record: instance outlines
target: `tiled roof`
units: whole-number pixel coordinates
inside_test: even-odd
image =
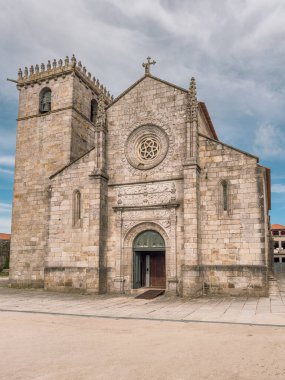
[[[271,227],[271,229],[285,229],[285,226],[278,224],[272,224]]]
[[[1,233],[0,234],[0,240],[10,240],[11,238],[11,234]]]

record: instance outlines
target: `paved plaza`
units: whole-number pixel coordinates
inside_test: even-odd
[[[132,296],[102,296],[46,292],[42,290],[24,290],[8,288],[5,284],[5,280],[1,280],[0,295],[1,308],[0,315],[0,354],[1,378],[12,380],[101,380],[118,379],[143,380],[147,379],[160,380],[202,380],[207,379],[232,380],[280,380],[285,378],[284,350],[285,346],[285,307],[284,302],[285,292],[284,281],[280,278],[278,286],[271,288],[271,296],[267,298],[207,297],[195,299],[182,299],[174,297],[161,296],[153,300],[136,299]]]
[[[90,317],[157,320],[189,322],[193,321],[200,322],[210,322],[285,326],[285,278],[280,277],[276,286],[270,297],[261,297],[257,298],[243,297],[206,297],[186,299],[164,295],[152,300],[135,299],[134,295],[130,296],[92,295],[47,292],[43,290],[22,290],[0,287],[0,308],[2,312],[11,311],[37,313],[59,314]]]

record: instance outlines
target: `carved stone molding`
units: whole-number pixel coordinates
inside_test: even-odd
[[[122,212],[122,233],[124,237],[134,226],[147,223],[154,223],[158,225],[164,229],[168,236],[170,236],[171,230],[172,217],[173,213],[172,214],[172,209],[148,209],[143,212],[138,210],[130,210]]]
[[[177,196],[176,187],[174,182],[164,182],[162,183],[136,184],[137,185],[121,186],[117,187],[117,204],[119,207],[130,206],[148,206],[163,205],[172,204],[177,201]]]

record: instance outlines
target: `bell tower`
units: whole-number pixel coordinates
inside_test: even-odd
[[[74,56],[70,59],[48,61],[47,65],[42,64],[33,66],[18,71],[17,87],[19,91],[19,103],[13,203],[10,275],[10,283],[15,286],[43,286],[45,253],[48,240],[49,202],[49,177],[56,172],[94,147],[95,143],[95,133],[96,105],[100,95],[103,102],[107,105],[111,102],[112,98],[103,85],[91,75]]]

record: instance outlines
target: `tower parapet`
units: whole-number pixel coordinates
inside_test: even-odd
[[[57,80],[57,78],[69,74],[75,73],[83,83],[91,89],[96,95],[103,94],[105,102],[109,104],[114,98],[106,88],[103,84],[100,83],[99,79],[95,78],[91,73],[87,71],[86,67],[82,65],[81,61],[77,61],[73,53],[71,60],[67,55],[64,60],[60,59],[58,61],[55,59],[51,62],[49,59],[46,65],[43,63],[29,66],[31,68],[25,67],[23,71],[20,67],[18,71],[18,75],[17,84],[18,88],[32,86],[37,83],[38,84],[45,82],[47,83],[51,79]]]

